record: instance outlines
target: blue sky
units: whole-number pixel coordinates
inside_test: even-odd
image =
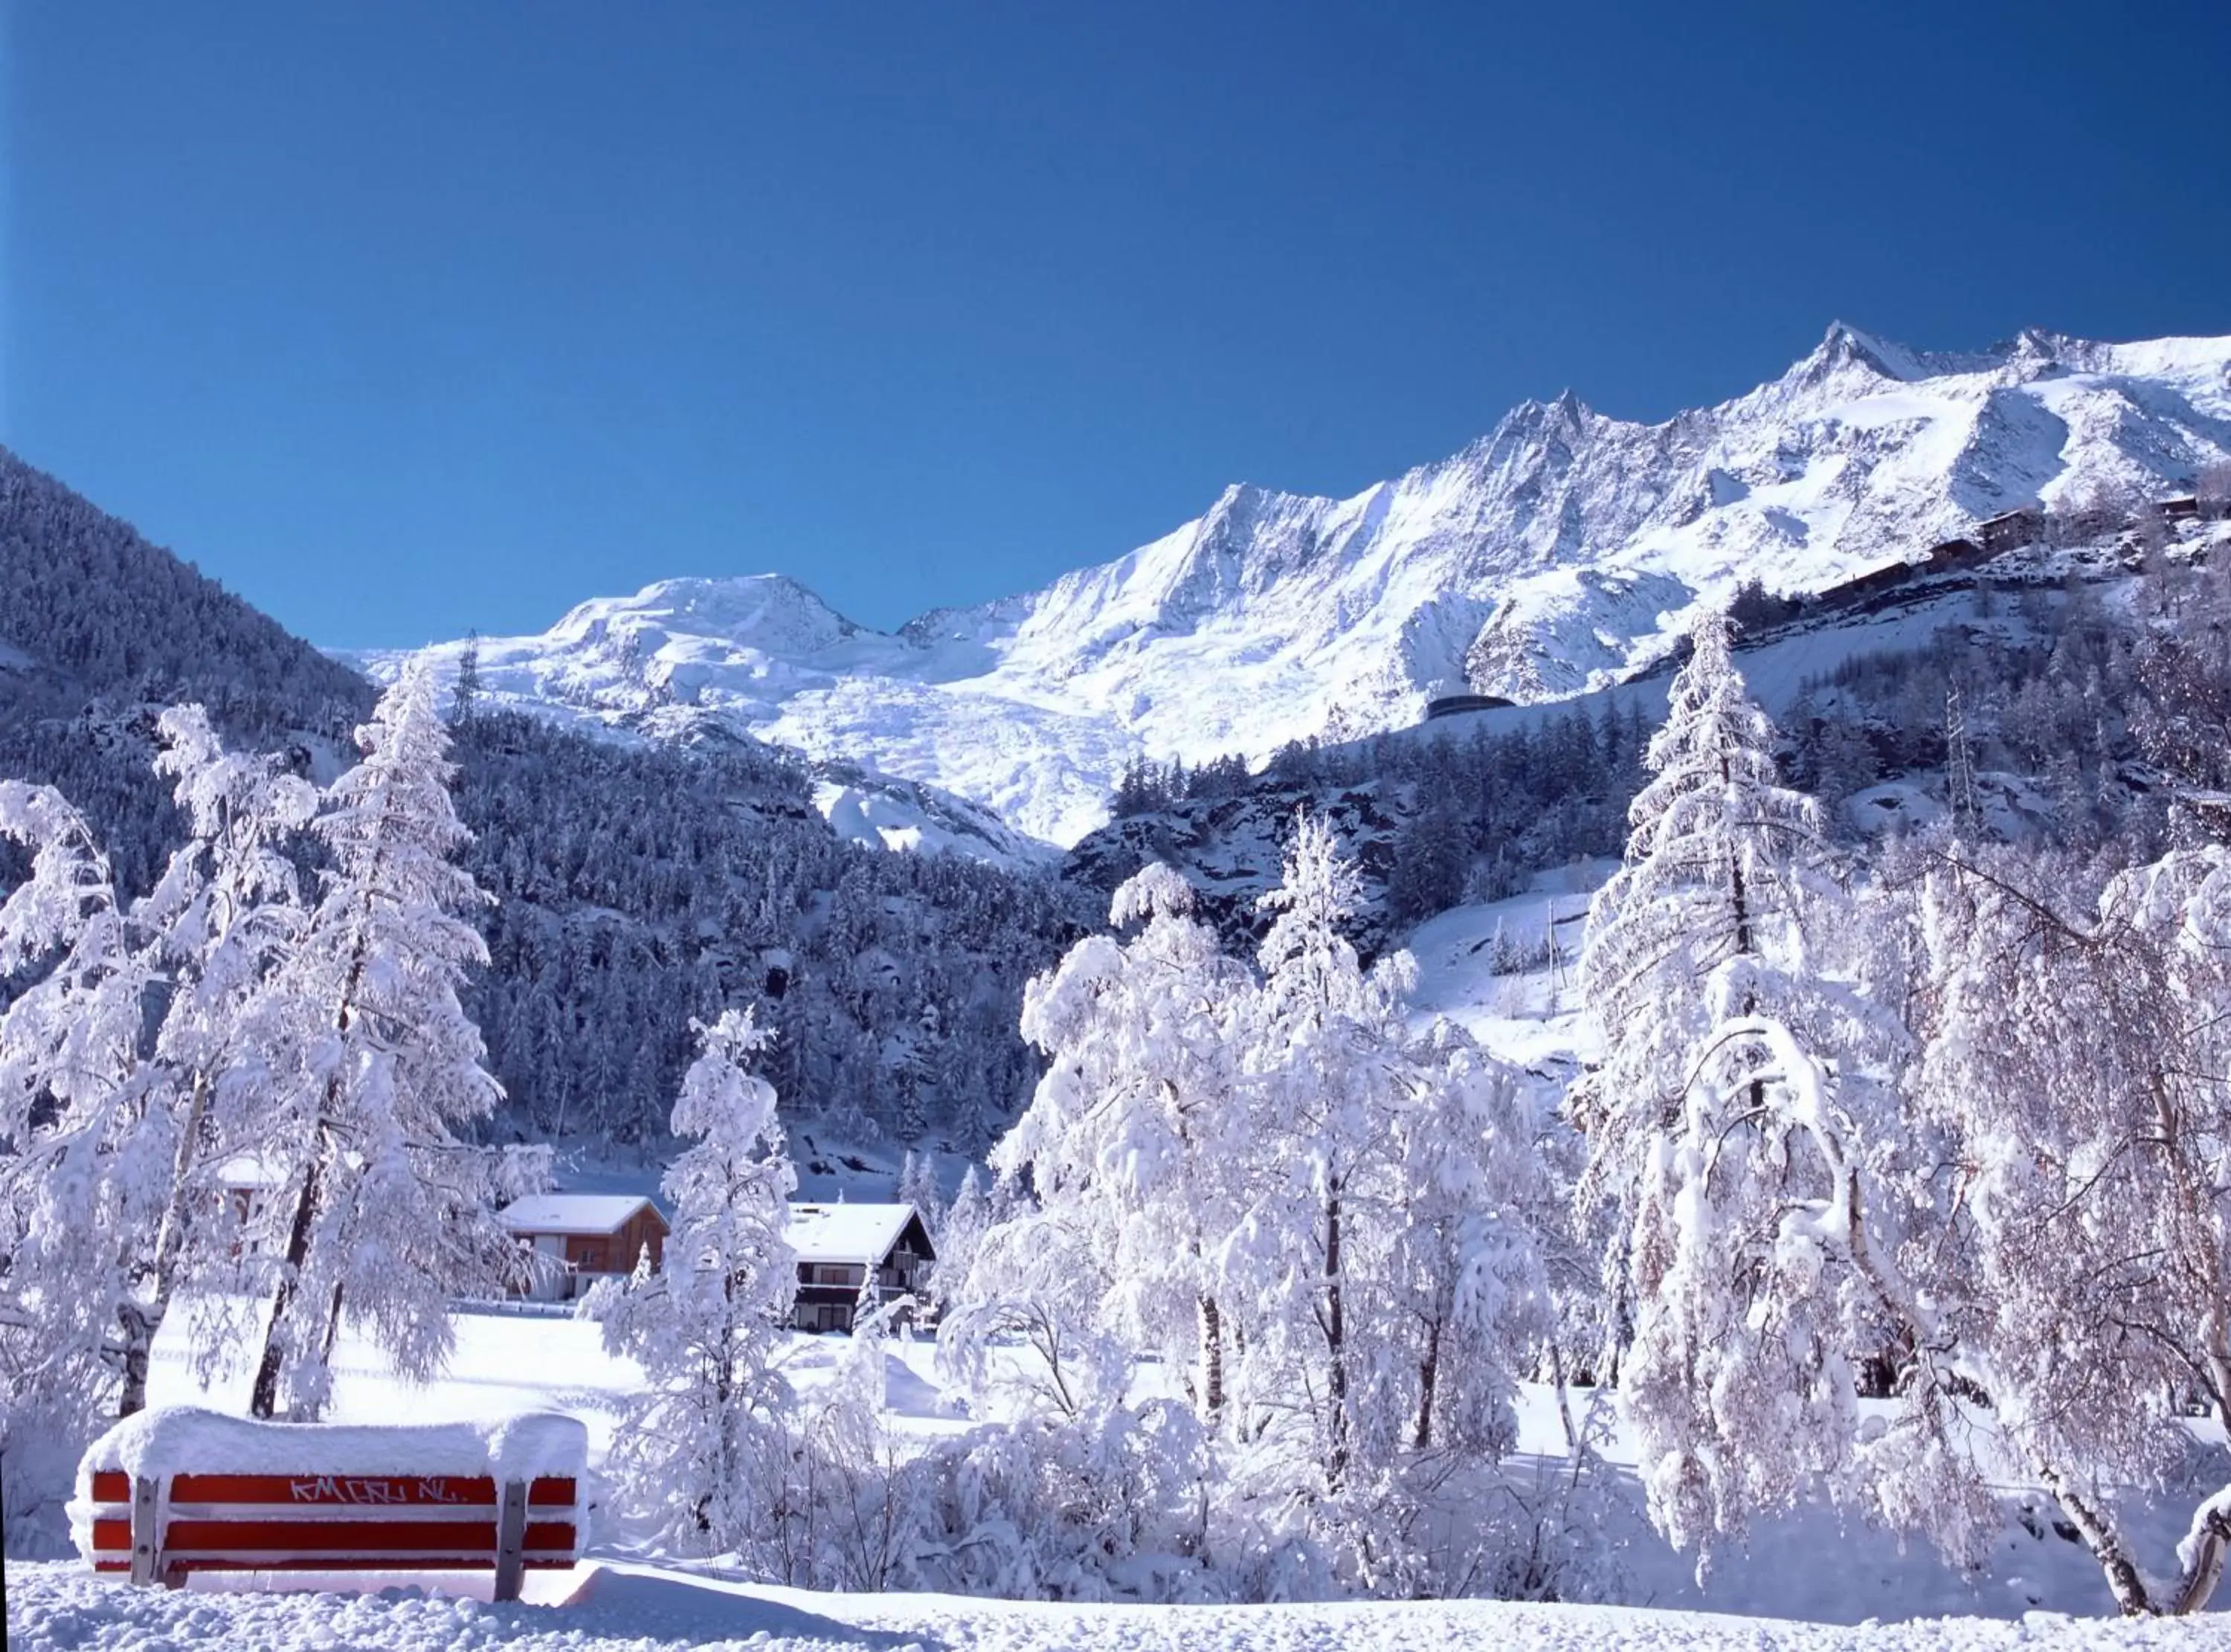
[[[320,642],[360,647],[541,629],[572,602],[676,575],[788,571],[868,624],[1026,588],[1167,532],[1235,480],[1340,494],[1462,446],[1518,399],[1571,388],[1603,411],[1648,419],[1743,390],[1805,352],[1835,317],[1924,347],[1976,347],[2031,323],[2105,338],[2231,330],[2231,158],[2220,114],[2231,8],[2217,4],[1828,6],[786,5],[518,2],[129,4],[2,0],[6,123],[0,178],[0,439]]]

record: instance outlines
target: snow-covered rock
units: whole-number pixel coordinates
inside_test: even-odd
[[[1840,324],[1782,377],[1736,400],[1649,426],[1597,414],[1571,395],[1523,404],[1462,452],[1339,501],[1234,485],[1202,517],[1115,561],[1070,573],[1038,591],[974,608],[935,610],[886,636],[853,624],[785,577],[661,581],[629,597],[585,602],[541,636],[481,641],[482,674],[492,698],[567,719],[658,732],[676,720],[715,716],[755,736],[957,793],[1034,837],[1069,845],[1102,822],[1114,780],[1134,758],[1261,757],[1290,739],[1352,737],[1413,723],[1432,695],[1465,686],[1530,703],[1599,688],[1664,655],[1695,603],[1723,600],[1749,578],[1784,593],[1817,590],[1963,533],[2001,510],[2105,486],[2163,496],[2231,450],[2231,338],[2102,345],[2034,331],[1982,353],[1940,354],[1904,349]],[[371,653],[357,661],[384,680],[403,656]]]

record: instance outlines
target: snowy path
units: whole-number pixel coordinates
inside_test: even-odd
[[[1953,1619],[1844,1628],[1637,1609],[1523,1605],[1479,1602],[1268,1607],[1073,1607],[915,1596],[823,1596],[712,1583],[637,1566],[601,1567],[570,1607],[497,1605],[399,1593],[356,1597],[149,1591],[95,1579],[73,1565],[36,1564],[7,1568],[10,1652],[181,1652],[201,1646],[255,1652],[660,1652],[668,1648],[864,1648],[883,1652],[1424,1652],[1425,1649],[1565,1652],[1739,1648],[1749,1652],[1962,1652],[2231,1648],[2231,1627],[2220,1620],[2105,1622],[2039,1614],[2014,1622]]]

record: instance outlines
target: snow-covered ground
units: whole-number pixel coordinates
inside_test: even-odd
[[[592,1556],[622,1565],[555,1619],[530,1610],[397,1601],[320,1607],[146,1594],[94,1582],[70,1562],[10,1571],[11,1646],[199,1644],[227,1638],[259,1648],[546,1644],[535,1636],[579,1632],[585,1647],[771,1636],[882,1646],[1027,1648],[1079,1645],[1331,1646],[1363,1634],[1426,1645],[1724,1645],[1735,1627],[1680,1615],[1702,1612],[1835,1624],[1950,1617],[2014,1620],[2038,1610],[2104,1619],[2111,1605],[2089,1553],[2054,1528],[2054,1510],[2041,1499],[2009,1487],[2008,1522],[1984,1574],[1963,1578],[1927,1549],[1814,1509],[1762,1527],[1746,1547],[1722,1554],[1704,1582],[1646,1526],[1635,1493],[1620,1529],[1600,1534],[1620,1548],[1637,1604],[1678,1610],[1610,1616],[1584,1610],[1465,1605],[1225,1611],[1136,1608],[1094,1612],[900,1597],[842,1599],[708,1584],[651,1567],[610,1526],[591,1530]],[[399,1384],[379,1355],[351,1336],[337,1352],[333,1422],[356,1424],[475,1421],[546,1407],[577,1416],[589,1428],[592,1505],[603,1500],[595,1479],[638,1369],[605,1352],[597,1325],[528,1313],[460,1312],[456,1356],[445,1377],[422,1389]],[[1761,1623],[1743,1630],[1755,1646],[2231,1644],[2231,1615],[2210,1617],[2219,1639],[2102,1640],[2109,1626],[1930,1629],[1918,1624],[1842,1636]],[[948,1435],[973,1426],[964,1403],[941,1390],[930,1341],[889,1344],[886,1399],[903,1435]],[[1540,1494],[1563,1468],[1563,1430],[1550,1390],[1531,1386],[1522,1394],[1519,1447],[1505,1482],[1510,1496]],[[157,1345],[153,1399],[243,1409],[244,1375],[203,1389],[191,1372],[176,1317]],[[825,1378],[845,1345],[841,1338],[795,1336],[785,1353],[793,1379],[808,1393]],[[2147,1558],[2164,1571],[2196,1494],[2132,1523]],[[1614,1431],[1608,1455],[1628,1461]]]
[[[179,1652],[199,1646],[268,1652],[659,1652],[659,1649],[753,1647],[766,1652],[845,1646],[892,1652],[1673,1652],[1732,1647],[1758,1652],[2082,1652],[2087,1649],[2202,1649],[2227,1644],[2224,1632],[2209,1620],[2105,1623],[2042,1613],[2002,1623],[1973,1618],[1834,1626],[1641,1609],[1465,1602],[1238,1607],[1083,1607],[907,1595],[841,1596],[732,1584],[653,1567],[605,1563],[590,1567],[568,1604],[497,1604],[403,1591],[345,1597],[132,1590],[55,1564],[9,1566],[8,1607],[10,1652]]]
[[[1536,879],[1533,889],[1501,901],[1459,906],[1424,922],[1403,943],[1418,964],[1418,984],[1410,1001],[1414,1021],[1448,1018],[1504,1059],[1536,1073],[1556,1070],[1570,1060],[1582,1036],[1575,972],[1590,898],[1613,868],[1608,861],[1580,864]]]

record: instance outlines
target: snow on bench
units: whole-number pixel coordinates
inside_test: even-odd
[[[524,1570],[571,1567],[579,1551],[587,1430],[576,1418],[534,1413],[496,1423],[389,1428],[255,1423],[190,1406],[151,1409],[118,1424],[91,1446],[81,1462],[69,1512],[76,1546],[95,1571],[128,1574],[134,1584],[176,1585],[194,1571],[495,1571],[495,1599],[517,1599]]]

